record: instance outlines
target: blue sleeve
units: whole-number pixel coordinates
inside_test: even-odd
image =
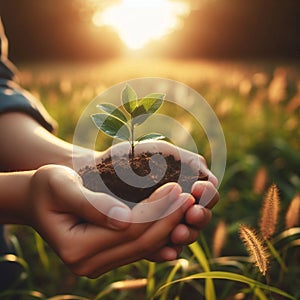
[[[7,56],[8,48],[8,44],[2,24],[0,17],[0,114],[10,112],[21,112],[25,113],[29,115],[37,121],[44,127],[48,130],[53,131],[56,125],[56,123],[47,112],[42,103],[31,94],[27,91],[21,88],[18,84],[16,74],[16,69],[14,65],[9,61]]]
[[[15,83],[11,81],[0,79],[0,114],[10,112],[22,112],[29,115],[33,118],[49,131],[51,132],[56,128],[56,123],[48,113],[44,107],[39,100],[35,98],[32,94],[21,88]]]

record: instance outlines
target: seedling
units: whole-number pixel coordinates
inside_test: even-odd
[[[131,146],[131,151],[130,155],[132,163],[135,155],[135,147],[137,143],[142,141],[163,139],[166,137],[158,133],[149,133],[136,138],[135,133],[135,128],[143,123],[161,107],[165,98],[165,94],[159,93],[152,93],[139,100],[135,91],[131,86],[127,84],[121,94],[121,107],[118,107],[110,103],[103,103],[96,106],[104,112],[102,113],[98,113],[91,116],[93,121],[98,129],[110,136],[122,140],[127,140]]]

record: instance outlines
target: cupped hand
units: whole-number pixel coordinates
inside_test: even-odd
[[[219,199],[219,195],[215,187],[211,182],[207,181],[197,181],[193,185],[191,193],[193,195],[193,199],[199,199],[208,197],[211,199],[206,208],[199,204],[195,204],[190,206],[186,211],[184,217],[180,223],[174,228],[170,236],[168,244],[163,247],[154,253],[152,253],[146,257],[149,260],[157,262],[162,262],[167,260],[171,260],[170,257],[178,257],[184,246],[188,245],[196,241],[197,241],[200,232],[210,221],[212,216],[211,209],[217,203]]]
[[[169,183],[157,190],[146,200],[130,209],[125,205],[107,194],[91,192],[83,187],[79,176],[72,170],[66,167],[52,165],[48,165],[37,170],[32,178],[29,199],[28,213],[31,217],[30,225],[38,231],[63,261],[75,274],[88,276],[93,278],[117,267],[148,257],[156,255],[157,260],[176,258],[177,253],[174,249],[166,247],[170,240],[170,236],[174,234],[174,230],[184,217],[185,214],[193,204],[195,200],[190,194],[181,193],[180,187],[175,183]],[[95,208],[95,204],[101,206],[101,210]],[[152,221],[142,222],[144,218]]]
[[[175,227],[170,236],[169,242],[157,251],[152,253],[145,258],[154,261],[163,261],[168,260],[172,257],[178,256],[183,246],[190,244],[197,240],[200,231],[210,222],[212,214],[211,210],[220,198],[217,189],[218,181],[216,177],[208,168],[204,157],[176,146],[170,143],[163,141],[146,141],[136,145],[135,150],[136,154],[144,152],[160,153],[165,156],[169,155],[173,155],[175,159],[179,159],[193,168],[197,172],[201,171],[208,176],[208,181],[198,181],[194,183],[190,192],[197,201],[198,204],[192,205],[186,212],[182,222]],[[100,160],[110,155],[129,155],[130,151],[130,147],[129,143],[125,142],[123,143],[119,143],[108,149],[100,155]]]

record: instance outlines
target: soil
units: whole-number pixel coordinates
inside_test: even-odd
[[[159,175],[163,172],[164,165],[159,161],[154,159],[153,153],[146,152],[136,156],[129,164],[128,161],[128,156],[114,158],[113,163],[111,157],[108,158],[100,163],[95,167],[87,166],[80,171],[84,186],[93,191],[98,192],[108,192],[121,200],[125,200],[130,202],[137,203],[147,198],[159,187],[168,182],[179,182],[184,192],[190,192],[194,182],[198,180],[207,180],[208,176],[200,171],[198,174],[191,170],[191,167],[185,164],[181,164],[181,161],[176,159],[171,155],[165,157],[167,167],[163,177]],[[143,177],[143,186],[136,187],[125,182],[120,177],[126,176],[133,171],[139,176]],[[115,169],[117,169],[120,176],[117,175]],[[150,167],[150,166],[152,166],[152,173]],[[102,180],[98,180],[100,176]],[[109,191],[106,190],[108,187]]]

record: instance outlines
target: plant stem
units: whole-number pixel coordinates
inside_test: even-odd
[[[135,139],[134,134],[134,125],[132,119],[131,122],[131,163],[133,164],[135,152],[134,154],[134,145],[135,147],[134,143]]]

